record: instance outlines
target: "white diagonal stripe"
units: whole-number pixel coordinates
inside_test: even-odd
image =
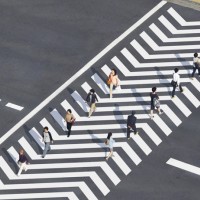
[[[168,14],[169,12],[171,16],[182,26],[200,26],[200,21],[192,21],[188,22],[183,19],[172,7],[168,9]]]

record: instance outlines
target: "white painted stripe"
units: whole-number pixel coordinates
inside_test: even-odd
[[[66,121],[64,119],[57,110],[58,109],[53,109],[55,110],[51,111],[51,113],[50,113],[55,120],[61,127],[63,130],[64,131],[66,131],[67,130],[66,125]]]
[[[91,60],[81,69],[77,71],[78,72],[74,75],[62,85],[54,92],[42,102],[34,109],[7,132],[0,138],[0,144],[1,144],[11,135],[36,114],[43,108],[52,100],[59,94],[63,91],[75,80],[87,70],[108,52],[114,47],[131,33],[145,21],[156,12],[164,5],[168,2],[166,1],[162,1],[158,4],[152,9],[147,13],[139,20],[128,29],[105,48]]]
[[[169,106],[167,105],[162,104],[162,109],[164,112],[169,118],[176,126],[179,126],[182,122],[178,117],[171,109],[172,108],[167,107]]]
[[[140,35],[147,44],[155,51],[168,51],[179,50],[183,50],[198,49],[199,45],[184,45],[168,46],[158,46],[154,40],[152,40],[152,39],[144,30]]]
[[[43,139],[41,135],[36,129],[34,126],[29,132],[31,135],[41,148],[42,149],[44,149],[45,145],[43,141]]]
[[[125,174],[126,175],[128,175],[131,171],[131,170],[127,165],[121,158],[118,154],[114,153],[114,157],[111,158],[116,162],[119,167]]]
[[[80,95],[77,91],[74,91],[71,95],[75,100],[81,108],[83,110],[85,111],[83,112],[89,112],[90,108],[88,105]]]
[[[53,169],[70,168],[80,168],[97,167],[101,167],[101,168],[115,185],[117,185],[120,181],[119,177],[115,174],[115,173],[105,161],[101,161],[99,162],[84,162],[66,163],[59,163],[41,164],[34,164],[28,165],[28,168],[29,170],[34,169]],[[16,150],[15,150],[13,146],[8,149],[8,152],[11,156],[16,163],[18,159],[18,154]],[[14,157],[15,156],[17,157]]]
[[[187,87],[183,87],[184,91],[183,93],[188,99],[196,108],[199,107],[200,103],[200,102],[195,96]]]
[[[173,102],[185,116],[188,117],[191,113],[191,112],[183,102],[176,96],[176,97],[172,99]]]
[[[111,60],[116,67],[120,70],[123,75],[124,73],[124,76],[129,77],[146,76],[163,75],[169,75],[173,74],[173,70],[168,70],[150,71],[144,70],[146,71],[132,71],[134,72],[129,71],[127,67],[126,67],[116,56],[111,59]],[[191,74],[190,70],[179,70],[179,74]],[[102,67],[105,68],[105,67],[106,66]],[[174,55],[176,55],[175,53]]]
[[[168,13],[182,26],[200,26],[200,21],[192,21],[188,22],[183,19],[172,7],[168,9]]]
[[[79,114],[75,111],[77,110],[73,109],[73,105],[72,107],[67,100],[64,100],[61,104],[64,109],[65,109],[66,113],[68,109],[71,109],[72,113],[76,116],[79,117]]]
[[[154,121],[160,128],[165,134],[167,137],[172,131],[161,118],[157,115],[155,115],[153,119]]]
[[[68,139],[67,135],[58,135],[58,134],[52,126],[47,120],[48,119],[44,118],[40,121],[41,126],[43,127],[47,126],[48,127],[50,132],[51,132],[53,140],[58,140],[59,137],[61,140],[67,140]]]
[[[19,111],[23,110],[24,107],[11,103],[8,103],[4,106],[11,108],[12,108]]]
[[[55,154],[47,154],[45,158],[45,159],[65,159],[86,158],[105,158],[105,152],[92,152],[88,153],[79,153]],[[26,149],[26,153],[30,156],[29,157],[35,160],[43,160],[44,158],[43,158],[39,155],[37,155],[33,148],[31,146],[25,139],[23,136],[19,141],[18,141],[23,148]],[[126,170],[129,168],[130,169],[125,163],[121,163],[124,162],[118,154],[118,153],[114,151],[114,155],[116,155],[117,159],[115,159],[116,165],[127,166],[123,168],[123,167],[121,168],[123,172],[126,174],[130,172]],[[127,149],[127,143],[121,147]]]
[[[162,16],[158,18],[161,23],[173,34],[195,34],[200,33],[200,29],[193,29],[177,30],[162,14]]]
[[[151,149],[144,141],[140,136],[140,135],[137,134],[137,135],[132,134],[132,138],[141,149],[146,155],[149,155],[150,154],[152,150]]]
[[[158,146],[162,141],[160,138],[153,130],[147,123],[138,123],[137,126],[137,128],[142,128],[144,131],[154,143]]]
[[[143,68],[158,67],[156,66],[162,67],[179,66],[184,66],[193,65],[193,62],[191,61],[186,61],[170,62],[159,62],[155,63],[151,62],[147,63],[142,63],[138,62],[138,61],[125,47],[121,52],[128,61],[136,68]]]
[[[172,42],[196,42],[200,41],[200,37],[184,37],[168,38],[154,23],[150,25],[149,28],[153,31],[156,36],[157,34],[157,37],[161,39],[162,42],[167,42],[165,43]]]
[[[194,87],[200,92],[200,83],[195,77],[191,82]]]
[[[165,163],[167,164],[178,168],[184,170],[195,174],[200,175],[200,168],[184,162],[171,158]]]
[[[88,91],[93,87],[89,86],[90,85],[86,82],[81,85],[81,86],[86,93],[87,95]],[[96,95],[99,100],[100,98],[96,92]],[[96,103],[98,103],[97,101]]]
[[[60,198],[68,198],[70,200],[79,200],[77,196],[72,192],[50,192],[46,193],[30,193],[14,194],[0,194],[0,199],[4,200],[11,199],[20,199],[18,200],[25,199],[31,199],[35,198],[33,199],[50,198],[55,198],[53,199]],[[8,186],[13,186],[11,185],[10,185]]]
[[[92,77],[91,77],[94,81],[101,89],[104,93],[109,94],[109,89],[106,83],[106,80],[104,81],[100,78],[98,74],[95,73]]]

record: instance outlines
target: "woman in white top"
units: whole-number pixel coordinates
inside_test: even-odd
[[[198,74],[200,77],[200,66],[199,68],[200,61],[198,57],[198,53],[194,53],[193,63],[194,65],[193,66],[192,79],[193,79],[195,73],[198,68]]]
[[[176,87],[179,87],[181,94],[183,91],[183,90],[180,83],[180,75],[178,73],[179,69],[177,68],[174,69],[175,73],[173,75],[173,80],[175,83],[173,86],[172,94],[172,98],[174,98]]]
[[[118,72],[114,69],[113,68],[109,76],[110,84],[109,82],[110,86],[110,98],[112,98],[113,94],[112,96],[113,87],[115,87],[119,86],[119,81],[117,73]]]
[[[110,152],[108,156],[106,158],[107,161],[110,157],[114,156],[113,155],[113,146],[115,141],[112,137],[112,132],[109,132],[107,138],[106,143],[109,147]]]

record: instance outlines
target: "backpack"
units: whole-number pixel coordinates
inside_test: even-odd
[[[160,103],[158,99],[156,97],[153,99],[153,103],[154,107],[159,108],[160,107]]]

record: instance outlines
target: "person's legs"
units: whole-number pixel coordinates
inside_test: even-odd
[[[180,92],[184,92],[183,91],[181,84],[179,84],[179,85]]]
[[[196,71],[197,68],[195,67],[197,66],[193,67],[192,77],[194,77],[194,75]]]
[[[107,161],[109,158],[113,156],[113,149],[110,149],[110,151],[107,157],[106,158]]]
[[[112,98],[113,85],[111,82],[110,87],[110,98]]]
[[[131,128],[127,127],[127,137],[129,140],[130,136],[130,129]]]
[[[90,107],[89,116],[90,117],[94,111],[95,109],[95,103],[92,103]]]
[[[24,163],[19,162],[19,170],[17,175],[20,176],[23,169],[23,165],[22,164]]]
[[[138,133],[136,127],[136,125],[133,125],[132,130],[133,128],[134,134],[137,134]]]
[[[68,135],[69,138],[71,132],[71,128],[72,124],[68,122],[67,123]]]
[[[49,149],[50,144],[51,143],[47,142],[46,141],[45,146],[42,157],[44,158],[45,157],[47,152]]]
[[[176,86],[177,85],[173,86],[172,95],[173,98],[175,94],[175,92]]]

